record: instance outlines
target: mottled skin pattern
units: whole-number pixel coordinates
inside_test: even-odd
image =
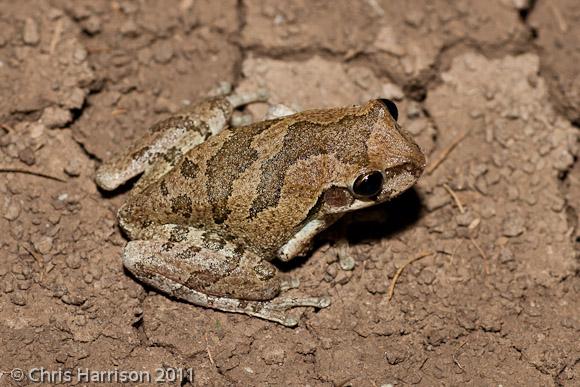
[[[372,100],[361,106],[307,111],[238,128],[225,128],[234,107],[259,99],[258,95],[232,95],[206,100],[190,111],[161,122],[128,153],[101,167],[97,173],[97,182],[103,189],[113,189],[138,173],[145,172],[131,196],[119,211],[120,224],[131,240],[125,249],[124,263],[138,278],[173,296],[201,305],[228,311],[244,313],[294,326],[298,320],[281,312],[296,306],[326,307],[330,302],[325,298],[275,299],[284,285],[277,276],[275,268],[267,262],[277,257],[286,261],[304,252],[315,235],[347,212],[389,200],[413,185],[422,172],[425,164],[424,155],[408,134],[398,126],[390,111],[391,107],[380,100]],[[375,194],[362,198],[353,187],[356,179],[377,170],[382,178]]]

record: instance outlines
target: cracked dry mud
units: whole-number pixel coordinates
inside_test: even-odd
[[[575,0],[505,0],[463,2],[431,1],[232,1],[108,1],[90,2],[55,0],[40,2],[3,0],[0,9],[0,168],[32,171],[56,177],[64,182],[22,173],[0,173],[0,370],[29,369],[154,370],[159,367],[193,368],[195,380],[177,380],[178,385],[460,385],[580,385],[580,299],[578,210],[580,205],[580,168],[577,162],[580,115],[580,5]],[[127,194],[105,195],[97,190],[92,178],[99,163],[125,147],[156,121],[201,97],[220,81],[231,82],[243,90],[262,86],[270,89],[273,103],[283,103],[297,109],[354,104],[379,96],[396,99],[402,124],[414,135],[433,165],[414,190],[386,205],[349,217],[321,236],[313,254],[287,269],[302,281],[295,294],[329,294],[334,304],[318,312],[306,310],[299,328],[291,329],[245,316],[216,312],[171,300],[141,285],[123,271],[120,257],[125,241],[116,224],[115,213]],[[398,267],[423,251],[436,253],[408,265],[397,282],[393,299],[387,302],[387,289]],[[337,256],[339,251],[355,260],[354,270],[343,270]],[[2,374],[0,385],[27,385],[30,381],[18,382]],[[249,107],[256,119],[265,113],[265,104]]]

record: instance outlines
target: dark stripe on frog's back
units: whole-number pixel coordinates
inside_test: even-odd
[[[377,109],[371,112],[351,109],[345,109],[329,112],[329,119],[324,120],[324,111],[319,113],[319,119],[307,120],[309,119],[298,120],[290,125],[282,147],[279,152],[269,159],[261,168],[261,178],[257,189],[258,193],[251,206],[249,217],[253,218],[263,211],[278,205],[285,178],[285,173],[293,164],[317,155],[334,154],[339,161],[346,164],[366,165],[369,161],[367,143],[373,125],[377,118]],[[333,115],[340,118],[332,121]]]
[[[257,151],[252,148],[251,144],[255,136],[267,129],[281,120],[277,119],[254,123],[251,125],[230,130],[230,135],[224,142],[221,147],[210,160],[208,160],[206,172],[207,178],[207,190],[208,200],[212,208],[213,217],[216,224],[221,224],[225,222],[231,211],[227,207],[228,199],[232,193],[234,183],[245,170],[254,162],[258,159],[259,155]]]

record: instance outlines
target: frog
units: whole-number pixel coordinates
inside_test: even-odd
[[[230,90],[209,97],[156,123],[126,151],[101,164],[95,175],[96,184],[104,191],[113,191],[130,182],[134,182],[127,199],[116,212],[120,227],[129,240],[123,251],[122,264],[136,279],[173,298],[203,307],[229,312],[240,313],[293,327],[299,324],[300,318],[293,313],[294,308],[327,308],[331,301],[329,296],[288,297],[281,294],[298,286],[299,282],[281,275],[275,263],[279,261],[286,262],[308,253],[316,236],[346,214],[391,200],[414,185],[425,169],[425,156],[410,134],[397,123],[398,111],[395,103],[385,98],[372,99],[361,105],[314,109],[296,112],[281,105],[263,120],[235,126],[232,119],[247,105],[268,100],[264,90],[242,92]]]

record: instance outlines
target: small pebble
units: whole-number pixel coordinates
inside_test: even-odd
[[[407,123],[406,127],[407,131],[411,133],[413,136],[417,136],[426,129],[427,125],[428,125],[426,121],[422,119],[415,119]]]
[[[80,88],[77,87],[72,89],[72,90],[65,98],[62,102],[62,105],[69,109],[80,109],[84,104],[86,94],[87,93]]]
[[[499,320],[489,315],[488,315],[483,314],[479,322],[479,326],[486,332],[500,332],[502,329],[502,322]]]
[[[407,355],[404,349],[400,348],[394,348],[390,350],[385,352],[384,354],[387,361],[390,365],[394,365],[398,364],[402,362],[406,359]]]
[[[67,124],[72,121],[72,116],[69,110],[64,109],[59,107],[46,107],[40,119],[41,122],[48,128],[56,128],[63,127]]]
[[[29,147],[25,147],[25,148],[19,151],[18,156],[20,161],[29,166],[31,166],[35,164],[36,160],[34,151]]]
[[[64,169],[64,172],[68,175],[72,177],[76,177],[80,176],[81,172],[81,167],[80,162],[77,158],[73,158],[68,160],[68,162]]]
[[[428,195],[426,198],[425,205],[428,211],[433,211],[440,208],[444,206],[452,200],[449,195],[445,189],[441,187],[436,187],[431,195]]]
[[[78,295],[64,294],[61,298],[62,302],[63,302],[68,305],[80,306],[81,305],[86,301],[86,298],[82,296]]]
[[[21,212],[21,207],[20,202],[14,199],[15,198],[10,198],[7,203],[5,207],[4,216],[3,214],[4,218],[10,221],[16,220],[19,216]]]
[[[138,27],[136,23],[132,19],[128,19],[125,23],[121,25],[120,30],[121,34],[126,37],[129,37],[134,38],[138,36]]]
[[[335,282],[338,284],[343,285],[347,284],[350,280],[352,276],[352,272],[342,271],[340,271],[337,275],[335,279]]]
[[[162,41],[154,47],[154,54],[153,54],[155,61],[161,64],[165,64],[169,62],[172,58],[174,54],[172,44],[168,41]]]
[[[425,15],[423,11],[419,9],[415,8],[406,12],[405,21],[407,24],[411,26],[416,28],[422,25],[423,21],[424,21]]]
[[[47,15],[49,19],[50,20],[54,20],[58,19],[64,15],[63,11],[57,8],[49,8]]]
[[[418,278],[419,281],[427,285],[429,285],[433,283],[436,277],[434,273],[427,269],[425,269],[421,271],[421,273]]]
[[[61,352],[55,356],[55,361],[59,363],[63,364],[67,361],[68,357],[67,353]]]
[[[466,212],[462,214],[461,213],[456,215],[455,218],[456,222],[458,226],[466,227],[470,225],[474,220],[475,219],[473,214],[469,211]]]
[[[2,286],[3,287],[3,291],[8,294],[13,292],[14,290],[14,280],[13,278],[9,276],[8,278],[4,279]]]
[[[507,263],[515,260],[512,250],[508,247],[504,247],[500,250],[499,257],[499,261],[502,263]]]
[[[90,35],[95,35],[99,33],[101,31],[102,25],[101,21],[99,17],[95,15],[91,15],[81,23],[83,30]]]
[[[24,295],[20,292],[15,292],[10,295],[10,299],[12,303],[18,306],[25,306],[26,304],[26,299]]]
[[[40,42],[40,37],[37,24],[35,20],[29,17],[25,21],[23,33],[23,39],[25,44],[30,45],[36,45]]]
[[[331,348],[332,348],[332,339],[325,337],[323,337],[319,339],[322,347],[323,349],[327,350]]]
[[[29,127],[29,134],[30,138],[35,139],[37,139],[41,137],[45,132],[46,126],[41,123],[30,123]]]
[[[529,9],[531,5],[531,0],[512,0],[512,4],[517,10],[521,11]]]
[[[524,220],[520,216],[512,214],[507,217],[503,222],[502,227],[502,232],[504,236],[509,237],[515,237],[524,233],[525,229],[524,224]]]
[[[350,271],[354,269],[355,265],[355,261],[351,255],[345,254],[339,254],[339,263],[342,270]]]
[[[518,199],[519,197],[519,192],[517,187],[513,185],[509,185],[511,186],[508,186],[508,199],[512,201],[514,201]]]
[[[392,83],[388,83],[383,85],[382,90],[382,97],[399,101],[403,99],[404,98],[404,94],[402,90],[398,85]]]
[[[332,263],[334,264],[329,265],[326,270],[326,274],[328,275],[329,279],[330,280],[326,282],[329,282],[337,276],[338,272],[338,266],[336,263]]]
[[[73,54],[73,57],[76,64],[80,64],[84,62],[87,58],[88,57],[88,53],[86,49],[82,46],[76,48]]]
[[[406,114],[409,119],[415,119],[421,117],[422,113],[422,109],[420,104],[416,102],[412,101],[408,105]]]
[[[265,350],[262,354],[262,358],[265,363],[269,365],[271,365],[276,364],[281,365],[284,363],[286,355],[284,350],[280,348],[270,348]]]
[[[46,236],[42,236],[40,239],[33,241],[34,248],[41,254],[47,254],[51,251],[53,243],[53,239],[50,237]]]
[[[378,50],[386,52],[396,56],[401,57],[405,55],[406,51],[404,47],[399,40],[395,38],[395,35],[392,27],[388,26],[384,26],[379,32],[376,36],[375,40],[374,45]]]
[[[77,255],[71,254],[67,256],[66,261],[67,266],[72,269],[76,269],[80,268],[81,264],[80,258]]]

